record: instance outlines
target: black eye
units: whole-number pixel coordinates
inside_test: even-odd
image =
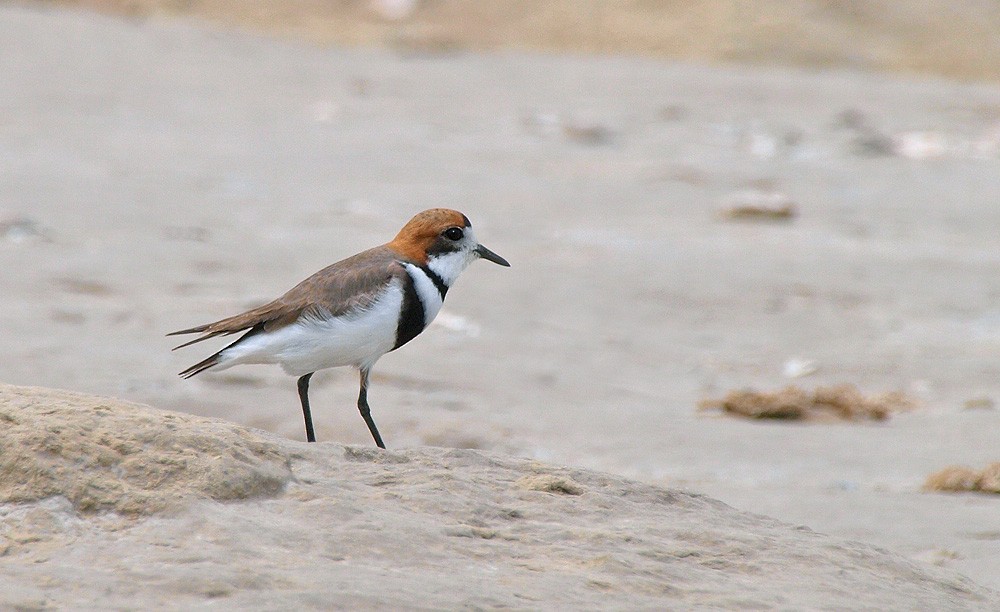
[[[444,232],[444,236],[450,240],[455,241],[461,240],[464,235],[462,229],[456,227],[452,227]]]

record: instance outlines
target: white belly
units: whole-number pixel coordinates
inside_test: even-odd
[[[369,309],[349,315],[338,317],[307,316],[292,324],[271,332],[259,333],[222,352],[217,370],[240,364],[261,363],[278,363],[289,374],[299,376],[322,369],[350,365],[369,368],[383,355],[394,347],[403,294],[399,281],[393,280]]]

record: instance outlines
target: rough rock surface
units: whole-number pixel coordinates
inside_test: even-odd
[[[185,414],[160,412],[140,405],[70,392],[26,387],[4,387],[0,407],[0,502],[31,502],[62,495],[80,512],[111,510],[124,514],[148,514],[172,507],[192,496],[223,501],[271,495],[281,491],[291,477],[287,459],[276,444],[263,440],[248,429]]]
[[[488,607],[563,608],[901,609],[972,610],[999,604],[998,595],[950,571],[914,562],[869,545],[842,540],[738,510],[701,495],[641,484],[614,476],[473,451],[426,448],[399,452],[327,443],[304,444],[220,421],[166,412],[116,400],[47,389],[0,386],[0,495],[0,609],[214,607],[237,609],[422,608]]]

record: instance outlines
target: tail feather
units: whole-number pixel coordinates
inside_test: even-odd
[[[221,363],[222,361],[222,354],[227,350],[235,346],[247,338],[262,331],[264,327],[263,323],[254,326],[248,330],[238,339],[204,360],[195,364],[179,373],[180,376],[186,379],[192,377]],[[228,335],[236,332],[224,332],[220,331],[211,333],[179,346],[174,349],[183,347],[196,342],[220,335]],[[186,333],[184,332],[174,332],[177,333]]]
[[[219,364],[222,351],[219,351],[202,361],[180,372],[179,375],[185,379],[190,378],[198,374]]]
[[[206,331],[212,324],[206,324],[182,330],[171,332],[166,334],[166,336],[182,335],[186,334],[197,333],[202,333]]]
[[[304,307],[282,310],[284,303],[280,299],[234,316],[210,323],[168,333],[167,336],[194,334],[202,335],[176,347],[174,350],[218,336],[235,334],[245,330],[252,330],[267,325],[280,325],[290,323],[297,319]]]
[[[236,332],[211,332],[213,333],[208,333],[174,347],[172,350],[177,350],[208,339],[221,335],[227,335]],[[200,333],[196,330],[187,330],[180,332],[175,332],[166,335],[176,335],[184,333]]]

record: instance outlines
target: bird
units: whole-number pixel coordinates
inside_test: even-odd
[[[233,316],[166,335],[202,334],[196,338],[174,347],[173,351],[212,338],[244,332],[237,340],[178,374],[185,379],[207,371],[221,371],[240,364],[279,364],[286,373],[297,377],[297,388],[305,423],[307,442],[316,442],[308,393],[310,379],[316,371],[343,366],[357,367],[361,379],[357,407],[379,449],[386,447],[373,419],[367,397],[370,372],[380,357],[405,345],[423,331],[435,319],[451,286],[470,263],[480,258],[508,268],[509,262],[477,241],[467,216],[452,209],[434,208],[419,213],[409,220],[392,240],[339,261],[313,274],[273,301]]]

